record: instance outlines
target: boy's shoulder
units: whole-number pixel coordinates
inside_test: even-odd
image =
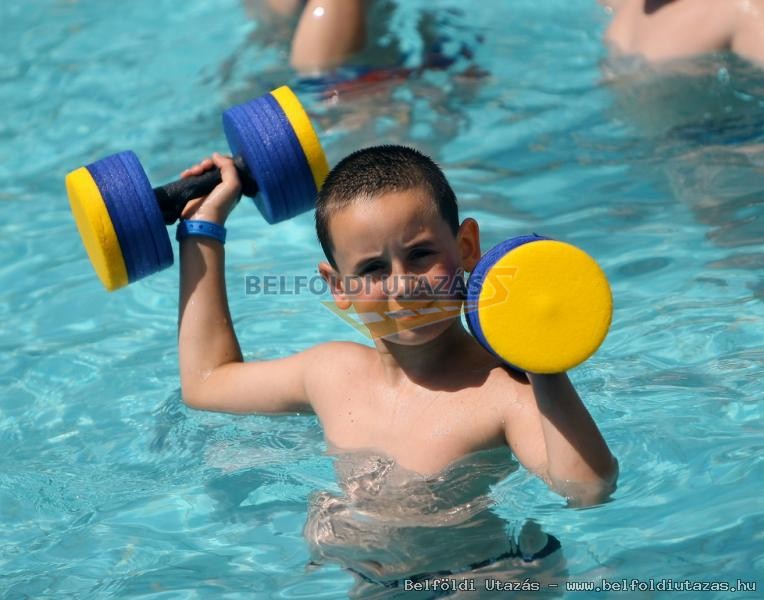
[[[368,395],[369,386],[374,384],[371,375],[377,353],[374,349],[355,342],[333,341],[318,344],[301,353],[304,361],[303,377],[305,392],[314,411],[320,413],[327,410],[334,411],[338,403],[353,397]]]
[[[307,367],[306,374],[310,376],[326,377],[342,374],[350,375],[354,371],[367,367],[376,355],[375,349],[354,342],[344,341],[331,341],[318,344],[302,352]]]
[[[346,341],[330,341],[318,344],[314,346],[307,351],[315,355],[318,361],[325,361],[351,359],[360,360],[369,359],[377,353],[373,348],[356,342]]]

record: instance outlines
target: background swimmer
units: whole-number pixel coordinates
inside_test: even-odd
[[[267,0],[266,4],[270,10],[284,17],[293,17],[300,12],[300,18],[291,41],[290,64],[301,73],[311,74],[339,66],[349,57],[363,49],[366,43],[366,15],[368,0],[278,0]]]
[[[610,0],[604,3],[613,8],[613,19],[604,37],[617,51],[602,63],[604,79],[613,94],[615,117],[628,123],[643,137],[650,140],[651,152],[662,157],[650,171],[641,168],[640,176],[666,188],[666,193],[687,205],[700,221],[710,226],[709,239],[726,246],[741,246],[759,243],[761,232],[757,222],[747,222],[743,216],[750,206],[759,204],[762,195],[761,174],[764,149],[761,136],[764,95],[761,76],[764,65],[764,0]]]
[[[764,65],[764,0],[601,0],[604,4],[613,10],[613,19],[605,35],[606,41],[622,54],[640,55],[652,62],[659,62],[722,50],[730,50],[749,60]]]
[[[392,0],[245,0],[250,16],[263,26],[258,29],[257,36],[262,40],[274,35],[290,39],[289,63],[302,77],[318,79],[345,66],[355,69],[354,73],[341,72],[327,79],[326,83],[334,83],[346,79],[372,82],[399,78],[418,73],[425,69],[445,69],[463,59],[471,60],[473,56],[472,42],[465,40],[460,43],[453,39],[442,21],[459,13],[452,10],[443,14],[436,9],[421,11],[414,24],[418,40],[401,40],[393,22],[400,5]],[[412,49],[421,45],[418,58]],[[445,45],[457,46],[446,51]]]

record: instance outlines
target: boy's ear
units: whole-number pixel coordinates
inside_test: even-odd
[[[324,261],[319,263],[318,268],[319,273],[327,284],[332,295],[335,303],[339,309],[346,310],[351,307],[351,303],[344,291],[342,278],[338,272],[327,262]]]
[[[461,261],[461,267],[467,272],[472,272],[481,256],[479,233],[479,227],[477,221],[471,218],[467,218],[462,223],[457,233],[457,243],[459,248]]]

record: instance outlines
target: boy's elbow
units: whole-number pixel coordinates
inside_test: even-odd
[[[201,410],[209,410],[211,397],[215,390],[215,383],[210,379],[215,369],[211,369],[198,373],[191,369],[180,368],[180,378],[181,398],[184,404],[191,408]]]
[[[207,408],[207,404],[205,401],[205,396],[200,386],[183,385],[183,382],[181,385],[181,398],[184,404],[190,408],[199,410],[203,410]]]
[[[607,468],[603,472],[599,473],[599,479],[591,484],[589,484],[585,494],[577,500],[581,506],[591,506],[606,502],[615,491],[617,487],[617,482],[619,471],[619,463],[615,456],[611,456],[611,461]]]
[[[565,496],[569,506],[582,508],[598,505],[607,501],[617,488],[617,482],[619,471],[619,466],[617,458],[613,457],[610,466],[605,470],[597,474],[597,478],[584,482],[565,481],[554,486],[561,495]]]
[[[566,494],[566,498],[568,502],[568,507],[583,508],[596,506],[606,502],[614,490],[614,488],[608,486],[597,484],[588,484],[581,486],[575,492]]]
[[[587,484],[576,494],[568,496],[568,502],[570,506],[581,507],[586,507],[595,506],[607,502],[616,489],[616,480],[610,481],[601,480],[595,483]]]
[[[201,403],[197,395],[193,395],[181,389],[181,398],[183,402],[187,407],[195,409],[201,409]]]

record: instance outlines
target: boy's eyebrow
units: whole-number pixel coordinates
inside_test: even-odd
[[[426,235],[419,239],[415,239],[415,240],[403,246],[408,250],[414,247],[421,246],[429,246],[434,245],[434,241],[430,238],[430,234],[426,234]]]
[[[379,254],[377,255],[371,255],[358,260],[355,264],[352,270],[353,272],[357,272],[367,265],[375,261],[384,260],[383,255]],[[429,236],[429,234],[420,239],[416,239],[403,247],[407,250],[410,250],[415,247],[419,247],[434,246],[434,241]]]

